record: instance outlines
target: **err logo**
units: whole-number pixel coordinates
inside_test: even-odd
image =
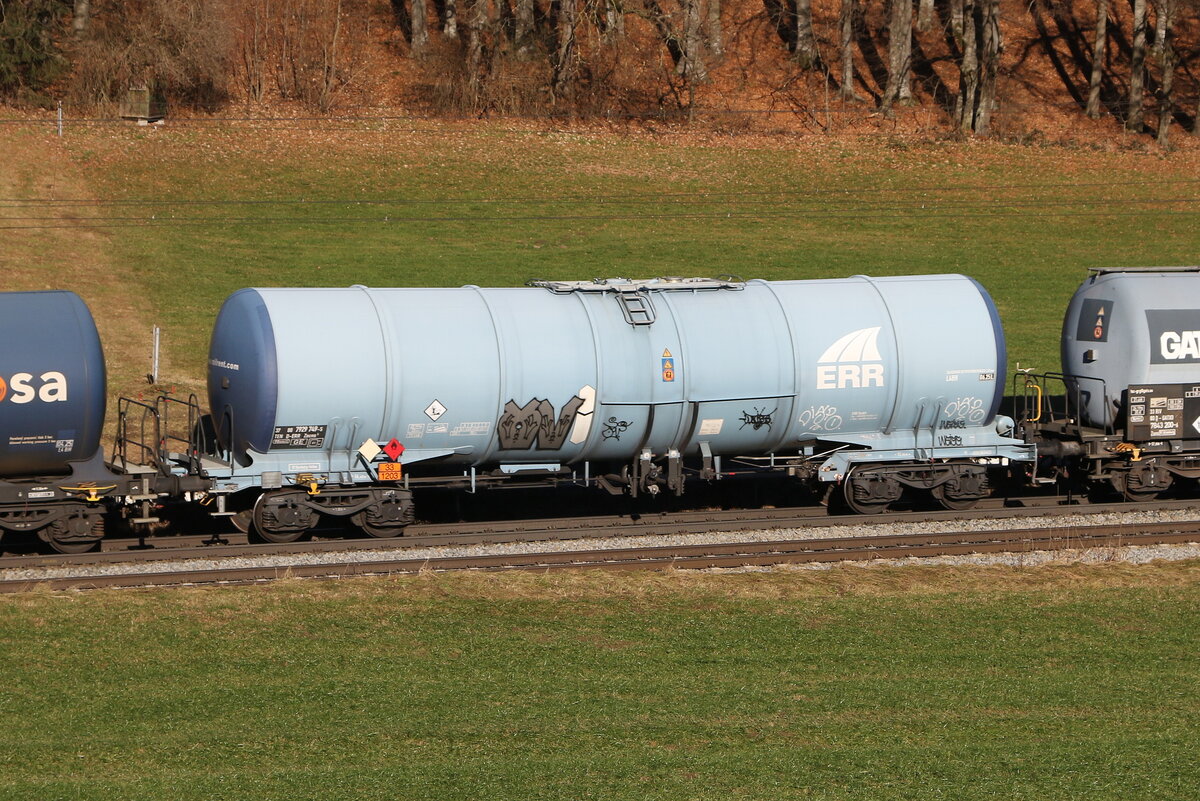
[[[830,389],[876,387],[884,387],[884,378],[882,358],[878,348],[878,338],[881,327],[875,326],[854,331],[843,336],[826,349],[818,360],[816,389]]]
[[[16,404],[25,404],[37,400],[47,403],[56,402],[66,402],[68,398],[68,387],[65,375],[57,371],[48,371],[35,378],[34,374],[26,372],[15,373],[8,379],[0,378],[0,402],[7,401]]]

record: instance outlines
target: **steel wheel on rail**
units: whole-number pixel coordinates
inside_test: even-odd
[[[82,554],[98,549],[99,544],[105,533],[103,518],[99,515],[77,514],[70,517],[59,519],[48,525],[46,532],[46,541],[54,551],[64,554]]]
[[[267,493],[261,494],[253,507],[252,519],[255,531],[265,541],[275,543],[290,543],[299,539],[316,525],[320,515],[304,502],[305,494],[297,492]]]
[[[236,530],[243,534],[249,534],[254,521],[254,513],[252,508],[240,511],[228,518]]]
[[[352,516],[351,522],[370,536],[377,538],[394,538],[402,535],[406,527],[413,520],[412,503],[408,496],[390,496],[378,499],[362,511]]]
[[[953,511],[960,511],[972,508],[978,503],[979,498],[972,497],[964,498],[956,498],[951,495],[947,488],[948,484],[941,484],[930,489],[931,496],[944,508]]]
[[[886,510],[889,505],[901,497],[903,488],[899,481],[885,472],[868,466],[861,466],[850,469],[843,481],[843,497],[848,507],[856,513],[867,515],[879,514]]]

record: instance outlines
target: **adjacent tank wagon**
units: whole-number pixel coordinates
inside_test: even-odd
[[[64,291],[0,293],[0,397],[0,530],[35,532],[64,551],[76,545],[89,548],[102,534],[103,497],[119,483],[104,464],[100,443],[105,417],[107,373],[99,337],[91,312],[75,293]]]
[[[349,516],[372,534],[394,535],[412,518],[412,483],[478,485],[515,479],[568,480],[631,494],[683,493],[687,477],[720,479],[723,459],[789,473],[840,495],[858,511],[879,511],[909,489],[927,490],[949,507],[967,506],[988,492],[987,467],[1033,459],[1033,448],[1011,437],[1012,421],[997,414],[1006,364],[1003,332],[992,299],[973,279],[952,275],[779,282],[665,278],[645,281],[537,282],[524,288],[390,289],[246,289],[228,298],[214,325],[208,376],[212,428],[231,468],[219,479],[240,498],[255,500],[244,516],[272,539],[297,537],[323,514]]]
[[[1068,479],[1081,487],[1108,486],[1130,498],[1149,499],[1168,489],[1177,479],[1200,479],[1200,267],[1095,269],[1074,294],[1064,318],[1061,342],[1062,372],[1024,376],[1017,389],[1024,397],[1022,429],[1029,440],[1039,445],[1039,472],[1047,479]]]

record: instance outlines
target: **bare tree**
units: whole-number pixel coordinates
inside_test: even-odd
[[[1132,131],[1140,131],[1143,126],[1143,117],[1145,58],[1147,31],[1147,15],[1146,0],[1134,0],[1133,40],[1131,56],[1131,69],[1129,85],[1128,107],[1125,128]]]
[[[958,126],[961,131],[968,132],[973,129],[977,87],[978,87],[978,65],[975,22],[975,0],[962,0],[962,54],[960,66],[960,91],[956,108],[959,114]]]
[[[950,15],[951,21],[951,34],[954,40],[960,49],[963,47],[964,33],[964,0],[949,0]]]
[[[531,52],[531,43],[534,26],[534,0],[515,0],[515,13],[514,42],[516,49],[516,54],[519,59],[527,59]]]
[[[701,25],[700,0],[681,0],[684,14],[683,58],[677,65],[677,72],[692,84],[706,80],[707,74],[703,56],[703,41]]]
[[[841,99],[858,101],[862,99],[854,88],[855,76],[853,47],[854,39],[854,22],[857,11],[857,0],[841,0],[839,18],[839,45],[841,61],[841,83],[839,91]]]
[[[411,0],[412,4],[411,11],[411,27],[410,46],[413,56],[420,58],[424,56],[428,46],[429,37],[428,28],[428,12],[426,0]]]
[[[608,41],[624,36],[624,10],[620,4],[620,0],[603,0],[604,6],[604,38]]]
[[[266,86],[266,76],[267,42],[271,40],[270,18],[266,4],[268,0],[252,0],[243,11],[243,16],[239,39],[241,63],[246,94],[252,102],[261,102],[265,96]]]
[[[81,38],[86,35],[90,25],[91,7],[89,0],[75,0],[72,24],[73,33],[76,38]]]
[[[794,57],[800,67],[804,69],[812,69],[818,67],[819,59],[812,22],[811,0],[796,0],[795,25],[795,46]]]
[[[443,9],[442,31],[444,36],[452,39],[457,38],[457,17],[456,0],[444,0]]]
[[[1158,127],[1156,141],[1162,148],[1168,145],[1169,128],[1173,113],[1173,93],[1175,64],[1174,39],[1173,30],[1175,10],[1175,0],[1156,0],[1156,28],[1155,45],[1161,68]]]
[[[558,39],[553,70],[552,97],[555,104],[559,100],[569,101],[573,93],[576,50],[577,0],[559,0],[557,34]]]
[[[881,107],[885,114],[890,114],[894,104],[911,100],[910,80],[912,43],[912,0],[892,0],[892,5],[889,29],[889,62],[888,77],[882,100]]]
[[[1092,63],[1086,112],[1090,118],[1095,119],[1100,116],[1100,95],[1106,46],[1107,32],[1108,0],[1097,0],[1097,15],[1094,32]]]
[[[475,110],[479,110],[483,89],[484,78],[483,73],[484,63],[483,52],[484,46],[483,37],[488,18],[488,0],[469,0],[470,4],[467,10],[467,39],[466,58],[468,101]]]
[[[921,32],[927,32],[932,28],[932,23],[934,4],[933,0],[919,0],[917,21],[916,26],[917,30]]]
[[[713,57],[719,59],[723,54],[723,40],[720,15],[721,11],[721,0],[708,0],[707,6],[706,25],[708,40],[708,50]]]
[[[987,135],[990,130],[992,114],[995,108],[1000,55],[1002,48],[1002,34],[999,22],[999,0],[980,0],[981,44],[980,66],[981,70],[977,108],[973,125],[974,132],[978,135]]]

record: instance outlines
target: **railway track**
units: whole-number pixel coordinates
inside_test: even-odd
[[[400,550],[418,547],[568,540],[594,538],[790,528],[860,526],[905,523],[1011,519],[1035,516],[1083,515],[1197,509],[1197,500],[1143,503],[1064,503],[1061,498],[1029,498],[1018,501],[989,500],[968,511],[926,510],[864,516],[858,514],[830,515],[824,507],[814,506],[724,510],[703,510],[653,514],[561,517],[553,519],[413,524],[406,536],[393,539],[347,539],[341,530],[316,531],[313,539],[285,544],[251,543],[245,534],[235,532],[201,535],[170,534],[140,538],[112,538],[102,541],[102,551],[74,555],[52,554],[7,555],[0,557],[0,569],[263,555],[394,549]]]
[[[409,558],[379,558],[368,561],[341,561],[331,564],[300,563],[278,566],[189,568],[183,561],[178,569],[145,572],[0,581],[0,592],[23,592],[40,588],[53,590],[180,585],[261,583],[286,578],[341,578],[354,576],[415,574],[423,571],[600,569],[613,570],[650,569],[696,569],[1011,552],[1200,542],[1200,520],[1140,525],[1134,530],[1123,524],[850,537],[759,542],[742,542],[529,553]]]

